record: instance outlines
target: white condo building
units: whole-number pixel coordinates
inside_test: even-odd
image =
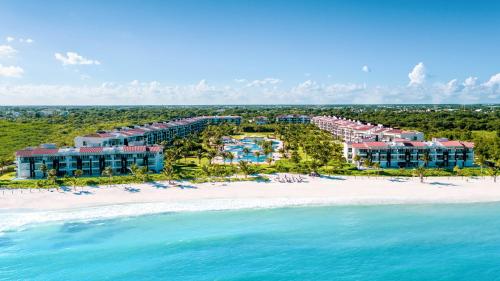
[[[344,141],[344,156],[347,161],[352,163],[355,162],[362,163],[367,160],[373,163],[377,163],[383,168],[396,168],[415,167],[425,165],[429,167],[434,167],[453,168],[454,166],[465,167],[474,165],[474,144],[470,142],[458,141],[451,141],[447,139],[434,139],[431,141],[424,141],[424,136],[423,132],[404,130],[391,128],[380,125],[365,124],[359,121],[332,116],[317,116],[312,118],[311,122],[320,128],[329,132],[334,136]]]
[[[183,138],[200,132],[209,125],[217,125],[229,123],[239,125],[242,118],[238,116],[201,116],[176,120],[168,122],[160,122],[139,126],[132,126],[110,131],[104,131],[84,136],[75,137],[75,147],[58,148],[54,145],[47,144],[36,147],[29,147],[15,153],[18,178],[38,178],[45,177],[40,168],[44,164],[48,170],[55,169],[58,176],[73,175],[75,170],[82,170],[85,176],[100,176],[106,167],[111,167],[114,174],[127,174],[134,163],[139,167],[147,167],[149,171],[160,172],[163,168],[163,148],[160,144],[170,144],[175,138]]]

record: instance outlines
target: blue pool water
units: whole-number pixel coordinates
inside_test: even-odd
[[[238,144],[226,145],[225,151],[233,153],[234,157],[233,162],[243,161],[247,161],[255,163],[260,163],[265,162],[267,158],[271,157],[271,154],[266,155],[263,153],[262,148],[257,142],[264,140],[264,138],[247,137],[240,140]],[[276,151],[279,144],[279,141],[272,140],[273,147]],[[247,154],[243,153],[243,149],[246,147],[250,149],[250,153]],[[261,151],[261,156],[260,154],[258,158],[255,154],[256,151]],[[225,160],[225,162],[229,163],[229,160]]]
[[[251,210],[174,213],[82,223],[68,222],[64,224],[39,226],[3,234],[0,238],[0,280],[500,280],[500,204],[473,204],[464,205],[313,207]]]

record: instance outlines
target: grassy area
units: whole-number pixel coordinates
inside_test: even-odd
[[[15,172],[10,172],[6,173],[0,176],[0,181],[3,180],[11,180],[16,176]]]

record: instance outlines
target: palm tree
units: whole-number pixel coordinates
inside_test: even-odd
[[[81,177],[83,175],[83,171],[79,169],[78,169],[74,171],[74,179],[73,183],[74,183],[73,189],[76,191],[77,178]]]
[[[225,165],[226,159],[228,159],[228,152],[221,152],[220,154],[223,159],[223,162]]]
[[[286,154],[286,150],[284,148],[280,148],[278,151],[284,159],[285,158],[287,157]]]
[[[174,170],[173,165],[171,162],[166,162],[163,170],[162,172],[170,185],[173,178],[174,174]]]
[[[207,154],[207,158],[209,159],[209,164],[212,164],[212,160],[217,156],[217,151],[213,150],[209,150]]]
[[[202,149],[198,149],[200,150],[197,150],[197,154],[196,154],[197,156],[197,160],[198,158],[199,165],[201,165],[201,161],[204,155],[204,153]]]
[[[249,163],[246,161],[239,161],[239,167],[241,171],[245,176],[246,179],[247,177],[251,172],[251,169]]]
[[[291,156],[291,161],[296,164],[298,164],[301,160],[299,153],[298,154],[297,150],[293,150]]]
[[[422,183],[424,182],[424,178],[426,169],[424,166],[418,166],[414,171],[416,175],[420,178],[420,182]]]
[[[268,165],[272,165],[271,164],[273,160],[272,157],[268,157],[267,156],[266,161],[268,164]]]
[[[206,177],[210,177],[211,175],[211,170],[209,166],[207,165],[203,165],[201,168],[203,173],[204,173]]]
[[[232,165],[234,158],[235,157],[233,153],[231,152],[227,152],[227,157],[230,161],[231,166]]]
[[[48,180],[52,183],[51,184],[55,185],[56,184],[57,176],[57,170],[53,169],[52,169],[48,171],[48,177],[47,175]]]
[[[479,154],[477,158],[477,160],[480,166],[480,174],[482,177],[483,173],[483,169],[486,163],[486,158],[483,154]]]
[[[257,162],[259,162],[259,158],[261,154],[261,152],[259,151],[255,151],[254,154],[256,157]]]
[[[137,164],[135,163],[133,163],[130,167],[129,169],[131,173],[136,180],[140,178],[141,175],[140,174],[141,172]]]
[[[109,165],[107,168],[106,166],[102,174],[103,176],[107,176],[108,178],[108,183],[109,187],[111,187],[111,183],[113,174],[113,170]]]
[[[47,174],[48,169],[47,165],[44,163],[42,163],[39,168],[42,173],[44,178],[46,177],[46,172]]]
[[[355,155],[353,158],[353,160],[356,164],[357,167],[359,167],[361,159],[362,158],[358,155]]]
[[[431,159],[428,151],[427,151],[423,154],[422,159],[424,163],[424,167],[427,167],[429,162],[430,162]]]
[[[243,154],[244,153],[247,157],[249,153],[250,154],[251,151],[248,147],[244,147],[242,150]]]
[[[150,181],[150,177],[148,169],[148,167],[146,166],[139,168],[139,177],[142,182],[146,182]]]
[[[376,171],[377,175],[378,176],[380,172],[380,163],[378,162],[376,162],[372,165],[373,167]]]
[[[495,165],[489,168],[489,173],[490,175],[493,179],[496,184],[497,177],[499,172],[499,167],[500,165]]]

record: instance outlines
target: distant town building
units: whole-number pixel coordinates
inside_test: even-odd
[[[256,125],[265,125],[269,123],[269,121],[267,117],[263,116],[257,116],[259,117],[255,117],[253,120]]]
[[[287,115],[278,115],[276,118],[276,122],[279,123],[298,124],[306,124],[311,123],[311,117],[306,115],[293,114],[289,114]]]

